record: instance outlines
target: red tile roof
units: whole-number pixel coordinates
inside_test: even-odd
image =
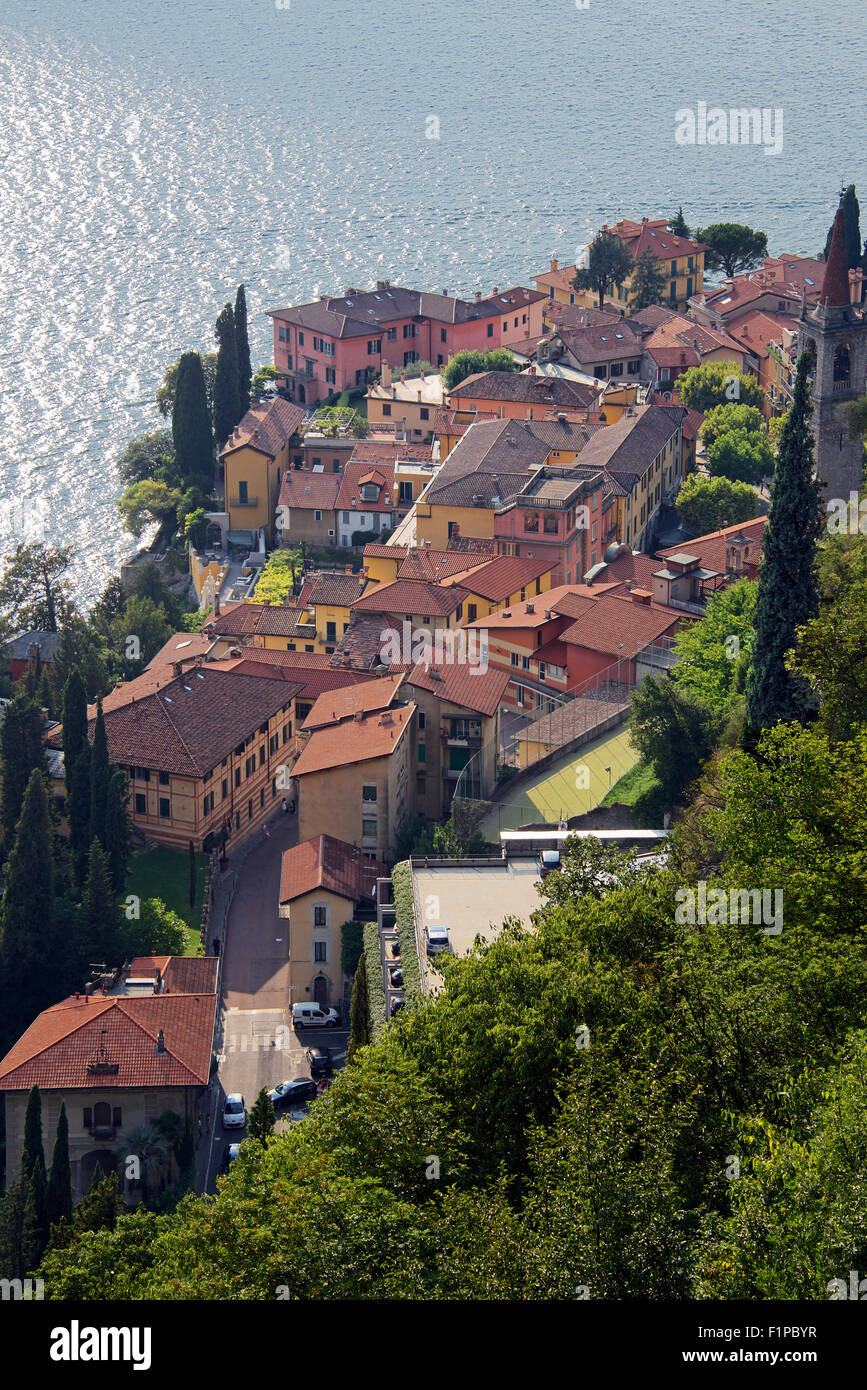
[[[372,468],[367,460],[360,461],[352,459],[347,464],[339,481],[340,485],[335,504],[336,510],[383,512],[390,512],[393,508],[393,487],[394,469],[392,464],[382,464]],[[367,500],[362,497],[360,489],[363,481],[374,482],[379,490],[376,500]]]
[[[402,673],[397,675],[377,677],[361,683],[346,683],[344,688],[337,688],[319,695],[305,722],[305,729],[316,729],[347,718],[353,718],[358,713],[366,714],[386,709],[391,705],[404,678]]]
[[[501,401],[520,404],[537,404],[541,406],[587,408],[598,396],[598,388],[562,378],[537,374],[532,370],[528,373],[489,371],[468,376],[450,392],[450,404],[461,406],[463,402],[470,400]]]
[[[364,858],[361,850],[326,833],[298,844],[283,853],[281,871],[280,904],[288,903],[311,892],[323,889],[342,897],[355,904],[364,899],[370,900],[375,897],[377,878],[388,876],[388,869],[384,864]]]
[[[274,458],[286,443],[297,431],[305,414],[305,410],[281,397],[274,397],[270,401],[251,406],[220,452],[221,458],[242,447],[249,447]]]
[[[213,637],[203,633],[177,632],[168,639],[147,665],[146,670],[151,670],[163,666],[170,666],[173,662],[188,661],[189,659],[202,656],[213,644]]]
[[[105,1089],[166,1086],[205,1086],[209,1081],[216,1002],[214,991],[192,994],[175,993],[143,996],[72,996],[40,1014],[0,1063],[0,1090],[25,1091],[35,1084],[42,1089]],[[118,1067],[117,1072],[90,1073],[87,1067],[101,1057]],[[156,1052],[157,1037],[162,1028],[166,1053]]]
[[[490,717],[494,715],[509,683],[509,674],[491,667],[484,672],[479,665],[468,663],[446,662],[440,664],[419,662],[406,677],[406,685],[423,689],[436,695],[439,699],[480,714]]]
[[[726,544],[727,539],[736,535],[742,535],[747,538],[758,541],[760,554],[761,539],[768,520],[768,516],[761,516],[749,521],[729,526],[716,532],[668,547],[659,552],[662,558],[677,554],[686,554],[698,557],[703,568],[725,574]]]
[[[278,505],[298,509],[307,509],[334,510],[340,485],[339,475],[292,469],[284,474],[281,484]]]
[[[407,705],[328,725],[314,731],[293,767],[292,773],[294,777],[391,755],[410,723],[415,706]]]
[[[499,602],[529,585],[539,577],[556,569],[559,564],[559,558],[541,556],[529,557],[501,555],[458,577],[458,583],[471,594],[477,595],[491,602]]]
[[[669,609],[662,610],[657,605],[645,605],[630,598],[604,595],[589,603],[589,609],[570,626],[559,634],[559,641],[613,657],[632,658],[645,647],[674,627],[679,621],[678,614]]]
[[[449,616],[467,596],[461,587],[444,588],[439,584],[406,580],[396,580],[386,584],[382,584],[365,594],[353,604],[353,612],[430,616]]]

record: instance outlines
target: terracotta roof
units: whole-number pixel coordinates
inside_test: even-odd
[[[340,485],[335,504],[335,509],[350,511],[389,512],[393,510],[393,491],[394,469],[391,463],[378,465],[372,469],[368,460],[358,460],[353,457],[347,464],[339,481]],[[363,480],[374,482],[379,490],[376,500],[367,500],[363,498],[360,491]]]
[[[307,509],[334,510],[340,485],[340,475],[292,469],[286,471],[282,480],[279,494],[278,505],[298,509]]]
[[[310,576],[303,589],[300,598],[307,604],[315,606],[319,604],[348,608],[364,591],[367,582],[363,573],[357,574],[319,572]]]
[[[700,561],[701,567],[725,574],[726,542],[728,538],[737,535],[742,535],[749,539],[761,540],[768,517],[761,516],[749,521],[732,525],[715,532],[661,550],[659,554],[664,559],[675,554],[684,553],[697,557]]]
[[[377,333],[387,324],[402,319],[431,319],[440,323],[464,323],[506,314],[515,308],[535,301],[539,293],[518,287],[476,302],[380,282],[375,290],[350,289],[342,296],[325,295],[318,301],[290,308],[269,310],[269,316],[330,337],[349,338]]]
[[[575,358],[589,370],[596,364],[623,357],[640,358],[642,350],[642,336],[624,319],[610,325],[593,326],[586,329],[561,329],[558,335]]]
[[[380,585],[363,595],[353,606],[353,611],[363,613],[378,613],[414,616],[449,616],[467,596],[465,591],[458,586],[445,588],[435,583],[406,580],[396,580],[389,583]]]
[[[617,422],[596,432],[583,451],[581,457],[581,463],[603,469],[629,489],[652,465],[654,460],[681,425],[685,414],[682,406],[653,406],[645,405],[632,408],[633,414],[625,412]]]
[[[465,400],[491,400],[530,405],[588,407],[595,399],[599,391],[591,386],[561,378],[529,373],[489,371],[467,377],[450,392],[450,400],[454,406],[456,399],[459,405]]]
[[[177,632],[168,639],[147,665],[146,670],[154,670],[160,667],[202,656],[213,644],[213,637],[204,633]]]
[[[642,587],[652,587],[652,578],[655,571],[659,569],[659,561],[646,554],[634,552],[626,545],[618,548],[623,551],[610,561],[606,561],[604,551],[602,562],[605,566],[604,570],[594,582],[592,588],[614,581],[621,583],[628,579],[634,581]]]
[[[41,1089],[98,1090],[139,1087],[208,1085],[217,995],[213,991],[193,994],[174,993],[143,996],[73,996],[41,1013],[0,1063],[0,1090],[24,1091],[36,1083]],[[116,1072],[89,1073],[87,1066],[102,1057],[119,1068]],[[160,1028],[164,1033],[165,1053],[157,1054],[156,1045]]]
[[[411,720],[416,705],[411,704],[328,725],[314,731],[302,751],[292,770],[293,777],[387,756],[393,752]]]
[[[110,757],[114,762],[145,767],[197,778],[212,770],[231,750],[292,700],[296,691],[292,685],[267,678],[214,670],[206,666],[190,670],[155,693],[104,713]]]
[[[280,896],[280,904],[287,903],[316,890],[323,889],[342,897],[355,904],[364,899],[371,900],[375,897],[377,878],[388,876],[388,870],[384,864],[366,859],[358,848],[325,833],[299,844],[285,851],[282,858]]]
[[[462,435],[476,421],[486,421],[497,420],[501,417],[495,412],[486,412],[482,411],[472,412],[457,411],[453,409],[437,411],[432,424],[432,429],[435,434],[450,436]],[[459,422],[456,418],[458,413],[463,414],[468,413],[472,415],[470,419]]]
[[[588,610],[559,635],[560,641],[614,657],[632,658],[645,647],[664,634],[680,620],[678,614],[670,609],[661,610],[658,606],[639,603],[630,598],[604,595],[589,602]]]
[[[526,600],[478,619],[466,625],[469,629],[536,628],[552,620],[552,615],[556,615],[559,607],[568,597],[573,595],[574,586],[562,585]]]
[[[278,604],[265,604],[261,608],[254,630],[255,635],[264,636],[312,638],[311,620],[305,608]]]
[[[250,447],[275,458],[287,441],[297,432],[306,410],[278,396],[268,401],[250,407],[220,452],[221,457],[243,447]]]
[[[618,309],[603,308],[602,310],[576,304],[566,304],[552,301],[546,306],[545,315],[548,321],[560,328],[581,329],[610,325],[624,317]]]
[[[419,662],[406,677],[407,686],[420,688],[437,695],[440,699],[480,714],[490,717],[494,715],[509,683],[510,678],[507,672],[490,667],[485,671],[470,663],[444,662],[440,664]]]
[[[225,636],[253,634],[263,605],[242,602],[222,609],[221,613],[208,620],[206,627],[208,633]]]
[[[338,643],[330,660],[331,667],[366,672],[379,666],[383,647],[383,620],[380,614],[360,614],[353,608],[350,617],[350,624]]]
[[[458,582],[468,593],[477,595],[491,602],[504,600],[541,576],[557,568],[559,564],[559,558],[548,556],[527,557],[502,555],[462,575]]]
[[[397,675],[380,677],[358,683],[346,683],[345,688],[328,691],[319,696],[305,721],[304,727],[309,730],[329,725],[344,719],[353,718],[358,714],[365,714],[386,709],[391,705],[404,679],[403,673]]]
[[[394,439],[368,439],[357,442],[347,464],[362,463],[384,465],[392,465],[399,460],[409,462],[413,461],[431,463],[431,446]]]
[[[502,291],[471,303],[471,307],[479,317],[486,317],[506,315],[511,311],[522,308],[545,298],[544,294],[537,290],[531,290],[524,287],[512,287],[511,289]]]
[[[405,558],[409,548],[403,545],[391,545],[386,543],[372,542],[365,545],[363,554],[365,558],[371,557],[397,559],[401,557]]]
[[[434,582],[441,582],[457,574],[462,574],[487,563],[490,557],[490,552],[486,550],[475,552],[433,550],[426,547],[410,548],[405,559],[401,564],[397,572],[397,579],[426,580]]]
[[[172,956],[160,958],[166,962],[161,968],[164,990],[173,994],[192,994],[215,993],[216,989],[218,969],[218,961],[216,957],[201,957]]]
[[[324,692],[341,689],[366,679],[365,673],[330,667],[331,655],[253,648],[245,648],[242,658],[228,659],[220,663],[221,668],[247,674],[265,675],[268,671],[279,673],[283,679],[296,683],[299,687],[292,696],[299,701],[312,701]],[[317,656],[318,665],[307,667],[302,664],[304,657]]]
[[[694,240],[676,235],[669,230],[667,219],[654,220],[643,218],[639,223],[630,219],[622,219],[607,230],[620,238],[635,261],[648,249],[659,259],[670,260],[709,249],[705,245]]]
[[[782,344],[784,329],[794,330],[797,326],[796,318],[783,314],[770,315],[759,308],[734,317],[728,322],[729,332],[742,348],[759,357],[769,357],[769,343]]]

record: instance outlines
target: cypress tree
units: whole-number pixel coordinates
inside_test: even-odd
[[[371,1042],[371,1027],[367,969],[365,952],[361,953],[355,974],[350,1005],[350,1034],[347,1047],[347,1058],[351,1059],[357,1050]]]
[[[193,483],[211,484],[214,474],[214,440],[201,357],[197,352],[186,352],[180,357],[176,390],[172,412],[172,432],[176,462],[185,485]]]
[[[74,667],[68,677],[63,690],[61,719],[63,732],[63,746],[67,792],[71,794],[75,764],[81,753],[85,748],[89,751],[86,690],[78,668]]]
[[[35,1218],[34,1242],[37,1254],[28,1267],[32,1269],[37,1266],[44,1252],[48,1235],[47,1212],[47,1180],[44,1160],[40,1152],[35,1162],[30,1177]]]
[[[689,238],[690,234],[689,228],[684,218],[682,204],[677,213],[669,222],[669,227],[673,235]]]
[[[21,1263],[21,1240],[25,1205],[30,1189],[30,1182],[28,1178],[22,1178],[8,1189],[0,1204],[0,1277],[11,1279],[23,1277],[24,1273]]]
[[[25,683],[25,692],[32,699],[38,702],[42,679],[42,672],[41,651],[37,645],[35,657],[29,663]]]
[[[842,196],[848,269],[858,268],[862,262],[862,241],[860,231],[860,208],[854,184],[849,184]],[[833,220],[826,239],[824,254],[826,261],[828,256],[834,224]]]
[[[44,1172],[44,1156],[42,1130],[41,1097],[38,1086],[33,1085],[28,1095],[24,1127],[24,1146],[22,1156],[22,1172],[28,1176],[32,1174],[37,1158],[41,1160]]]
[[[105,848],[109,862],[112,886],[115,894],[120,895],[125,885],[128,865],[131,849],[131,829],[128,807],[129,788],[127,775],[121,767],[111,764],[107,800],[105,830]]]
[[[226,442],[241,417],[241,406],[238,359],[233,307],[227,302],[216,321],[215,337],[219,345],[218,349],[214,396],[214,430],[219,448]]]
[[[43,719],[38,705],[22,691],[16,695],[7,707],[0,729],[0,762],[3,772],[0,795],[4,849],[8,850],[14,839],[15,831],[21,815],[26,791],[34,770],[45,771],[44,745],[42,741]]]
[[[28,1023],[36,1010],[29,1011],[33,1000],[40,996],[39,985],[45,962],[46,944],[52,918],[54,873],[53,868],[53,831],[45,784],[41,774],[34,770],[28,785],[20,818],[6,868],[4,893],[0,907],[0,962],[7,985],[7,1011],[3,1020],[11,1029],[23,1017]]]
[[[237,290],[234,308],[234,320],[238,368],[239,390],[239,421],[249,408],[252,373],[248,333],[248,319],[245,288],[243,282]]]
[[[68,1132],[68,1122],[64,1103],[62,1103],[57,1128],[46,1200],[46,1218],[49,1225],[62,1220],[69,1222],[72,1218],[72,1203]]]
[[[43,1253],[44,1245],[42,1237],[38,1195],[34,1178],[25,1178],[22,1183],[24,1198],[19,1252],[20,1276],[25,1277],[37,1267]]]
[[[91,842],[87,873],[82,900],[81,920],[83,938],[89,964],[104,963],[108,968],[117,963],[116,958],[119,947],[119,913],[112,887],[109,860],[98,840],[94,838]]]
[[[91,763],[91,747],[86,742],[74,764],[67,802],[67,812],[74,872],[76,884],[80,888],[85,877],[90,839],[91,797],[90,775]]]
[[[91,802],[90,807],[89,841],[97,837],[104,846],[106,833],[106,818],[109,785],[111,773],[108,751],[107,738],[101,700],[99,697],[97,704],[97,714],[91,754],[90,779]]]
[[[759,570],[752,666],[747,687],[747,723],[755,733],[778,722],[804,721],[811,707],[809,688],[803,677],[786,669],[785,656],[794,645],[796,628],[813,618],[819,607],[815,560],[817,540],[824,526],[820,486],[813,476],[813,437],[809,422],[812,412],[807,376],[813,365],[811,355],[805,352],[799,357],[793,400],[780,435],[768,520],[763,539],[763,559]]]
[[[195,907],[197,886],[196,875],[196,858],[194,842],[190,839],[189,844],[189,905],[191,909]]]

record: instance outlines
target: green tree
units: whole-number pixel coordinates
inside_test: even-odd
[[[751,432],[763,429],[764,421],[761,411],[754,406],[732,402],[715,406],[706,412],[704,420],[700,428],[701,438],[706,448],[713,444],[721,435],[732,430],[743,430]]]
[[[61,1221],[71,1222],[72,1216],[71,1172],[70,1167],[68,1132],[68,1122],[65,1103],[61,1103],[46,1199],[46,1214],[49,1227],[54,1223]]]
[[[19,691],[5,710],[0,730],[0,758],[3,774],[0,786],[0,813],[2,817],[3,845],[7,850],[13,839],[22,810],[26,792],[34,772],[45,773],[44,745],[42,740],[43,718],[38,705],[23,692]]]
[[[716,406],[737,403],[760,408],[764,399],[762,389],[757,380],[740,372],[735,361],[708,362],[698,367],[690,368],[676,379],[675,386],[682,404],[688,408],[705,414]]]
[[[712,709],[723,711],[738,695],[738,672],[749,659],[753,644],[753,624],[757,587],[756,582],[744,579],[710,596],[703,619],[678,632],[674,646],[678,660],[671,672],[671,679],[679,690],[697,697]]]
[[[267,1088],[263,1087],[259,1092],[249,1114],[248,1125],[248,1135],[264,1147],[269,1137],[273,1132],[275,1124],[275,1113],[273,1104],[269,1097]]]
[[[175,451],[171,433],[166,428],[144,434],[127,445],[120,457],[117,465],[121,480],[125,485],[159,478],[166,482],[166,475],[172,475],[175,468]]]
[[[104,848],[108,858],[112,887],[115,894],[120,895],[124,889],[131,850],[132,829],[128,810],[129,796],[129,781],[125,769],[111,763],[106,801]]]
[[[820,583],[823,601],[818,616],[797,630],[796,650],[787,657],[787,667],[808,679],[819,704],[819,718],[834,740],[849,738],[856,727],[867,720],[867,539],[860,536],[845,538],[852,543],[844,549],[837,547],[837,554],[844,562],[830,567],[823,550],[820,568]],[[827,601],[832,584],[833,602]]]
[[[670,807],[679,803],[686,788],[698,778],[704,764],[716,747],[722,728],[720,715],[694,695],[676,685],[668,676],[648,676],[632,694],[630,738],[633,745],[652,766]]]
[[[66,611],[60,631],[60,640],[55,649],[52,664],[52,676],[56,697],[56,702],[60,702],[65,684],[73,668],[77,667],[84,683],[88,700],[95,700],[97,695],[104,692],[110,687],[108,654],[105,640],[99,631],[75,612]]]
[[[97,702],[97,708],[91,752],[90,769],[90,786],[91,794],[89,836],[90,842],[96,837],[104,847],[106,836],[106,818],[111,770],[109,758],[106,730],[101,698]]]
[[[767,237],[764,232],[754,230],[742,224],[730,223],[715,223],[701,229],[696,229],[695,240],[706,245],[705,266],[710,272],[723,272],[730,278],[745,271],[755,268],[768,253]]]
[[[601,231],[589,246],[587,267],[578,268],[572,282],[574,288],[581,291],[590,290],[598,295],[598,308],[604,308],[605,295],[610,295],[615,286],[619,289],[630,275],[634,265],[631,255],[620,239],[611,232]]]
[[[178,513],[183,497],[182,491],[161,481],[147,480],[127,486],[118,502],[124,528],[139,538],[147,526],[158,525],[161,540],[165,543],[178,529]]]
[[[854,184],[850,184],[842,195],[842,199],[848,268],[854,270],[862,265],[862,240],[860,230],[860,208]],[[834,225],[833,220],[828,231],[824,251],[824,258],[827,262]]]
[[[245,287],[243,283],[238,286],[234,307],[234,325],[238,366],[240,411],[239,420],[249,408],[251,387],[252,372],[248,332],[248,318]]]
[[[156,403],[161,415],[166,418],[170,418],[173,410],[181,359],[178,360],[165,370],[163,381],[156,392]],[[207,403],[210,416],[213,417],[214,392],[217,358],[217,354],[213,352],[200,354],[205,383]]]
[[[757,483],[774,473],[774,453],[767,436],[763,431],[734,429],[718,436],[707,451],[708,469],[713,477],[723,477],[735,482]]]
[[[72,547],[56,547],[40,541],[27,544],[19,543],[5,564],[0,581],[0,609],[8,615],[16,626],[41,631],[56,633],[69,598],[64,577],[73,554]]]
[[[62,734],[67,792],[71,790],[74,767],[82,751],[88,746],[87,694],[78,667],[73,667],[63,687],[62,720]]]
[[[24,1125],[24,1143],[22,1155],[22,1172],[28,1177],[32,1175],[35,1164],[40,1158],[44,1169],[44,1155],[42,1125],[42,1111],[41,1096],[38,1086],[34,1084],[28,1094]]]
[[[184,485],[194,482],[209,486],[214,477],[214,444],[210,412],[208,406],[202,362],[198,352],[185,352],[180,359],[177,382],[172,412],[172,436],[177,467]]]
[[[172,635],[175,629],[163,606],[145,594],[131,594],[128,598],[122,612],[107,625],[108,641],[121,669],[124,679],[131,679],[142,672],[159,650]],[[128,652],[138,652],[130,656]],[[130,643],[130,637],[136,640]]]
[[[676,505],[683,525],[697,535],[706,535],[727,525],[733,525],[753,519],[758,513],[758,501],[755,491],[746,484],[721,477],[708,478],[692,473],[684,481],[678,493]]]
[[[71,780],[68,784],[67,813],[73,872],[76,885],[81,888],[86,871],[90,839],[91,807],[91,746],[87,742],[74,763]]]
[[[362,949],[356,966],[350,1005],[350,1031],[347,1046],[347,1058],[351,1060],[359,1048],[366,1046],[370,1043],[372,1034],[371,1026],[366,957]]]
[[[225,444],[241,417],[241,393],[233,308],[227,302],[216,320],[215,337],[219,344],[214,397],[214,428],[218,449]]]
[[[184,955],[186,936],[186,924],[181,916],[169,908],[160,898],[142,900],[139,918],[123,922],[124,954],[131,958],[153,954],[162,955]]]
[[[669,229],[675,235],[690,239],[690,230],[684,218],[682,204],[676,215],[669,220]]]
[[[793,647],[797,629],[816,615],[818,604],[816,573],[816,542],[824,527],[819,484],[813,477],[813,437],[809,422],[812,414],[807,377],[812,362],[808,353],[800,354],[792,402],[782,433],[777,456],[768,522],[763,536],[763,558],[759,573],[755,621],[756,633],[752,667],[747,690],[747,718],[752,730],[766,729],[779,720],[805,719],[812,700],[805,679],[786,667],[786,654]]]
[[[254,404],[274,394],[274,382],[281,379],[286,374],[270,364],[266,364],[260,368],[252,378],[250,388],[250,399]]]
[[[666,296],[668,278],[662,264],[649,247],[636,260],[630,288],[629,308],[632,313],[637,313],[650,306],[662,304]]]
[[[188,887],[189,905],[191,909],[195,908],[197,893],[197,860],[195,846],[193,840],[189,840],[188,855],[189,878]]]
[[[473,350],[462,350],[452,356],[443,371],[444,390],[449,391],[453,389],[468,377],[481,373],[485,370],[485,357],[483,353]]]
[[[119,953],[120,926],[118,909],[112,886],[109,860],[98,839],[94,838],[91,843],[88,862],[88,868],[82,897],[81,916],[82,943],[88,958],[88,965],[104,965],[109,969],[120,964]]]
[[[344,923],[341,928],[341,967],[346,975],[351,976],[355,974],[359,959],[364,949],[363,932],[364,923],[351,920]]]
[[[54,877],[54,837],[44,777],[34,769],[27,787],[19,820],[5,870],[4,888],[0,909],[0,977],[3,983],[4,1010],[0,1033],[16,1037],[44,1004],[45,996],[54,986],[52,953],[57,946],[52,936]]]

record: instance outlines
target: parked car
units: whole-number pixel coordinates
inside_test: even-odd
[[[296,1029],[303,1027],[333,1027],[339,1024],[340,1020],[339,1014],[332,1008],[323,1009],[318,1005],[312,1002],[302,1002],[294,1004],[292,1010],[293,1024]]]
[[[235,1142],[227,1145],[223,1157],[222,1167],[224,1172],[227,1172],[231,1164],[237,1157],[240,1151],[241,1143]]]
[[[311,1076],[316,1079],[320,1077],[330,1075],[333,1069],[332,1057],[329,1049],[314,1047],[306,1049],[306,1055],[310,1068]]]
[[[403,986],[404,982],[402,970],[400,967],[392,966],[389,972],[391,985],[395,987],[399,987]]]
[[[402,995],[396,995],[391,999],[389,1009],[390,1017],[394,1017],[399,1011],[405,1007],[405,997]]]
[[[427,925],[425,929],[425,947],[427,955],[431,956],[443,952],[451,951],[451,945],[447,927],[441,925]]]
[[[293,1104],[311,1099],[317,1094],[316,1082],[310,1077],[300,1077],[282,1082],[268,1092],[269,1098],[276,1107]]]
[[[224,1128],[242,1128],[246,1125],[247,1117],[244,1097],[239,1092],[227,1096],[225,1101],[222,1118]]]
[[[401,955],[400,941],[397,939],[390,943],[390,953],[393,959],[399,959]]]
[[[538,861],[538,865],[541,878],[545,878],[550,873],[560,869],[560,852],[557,850],[544,850],[539,854]]]

